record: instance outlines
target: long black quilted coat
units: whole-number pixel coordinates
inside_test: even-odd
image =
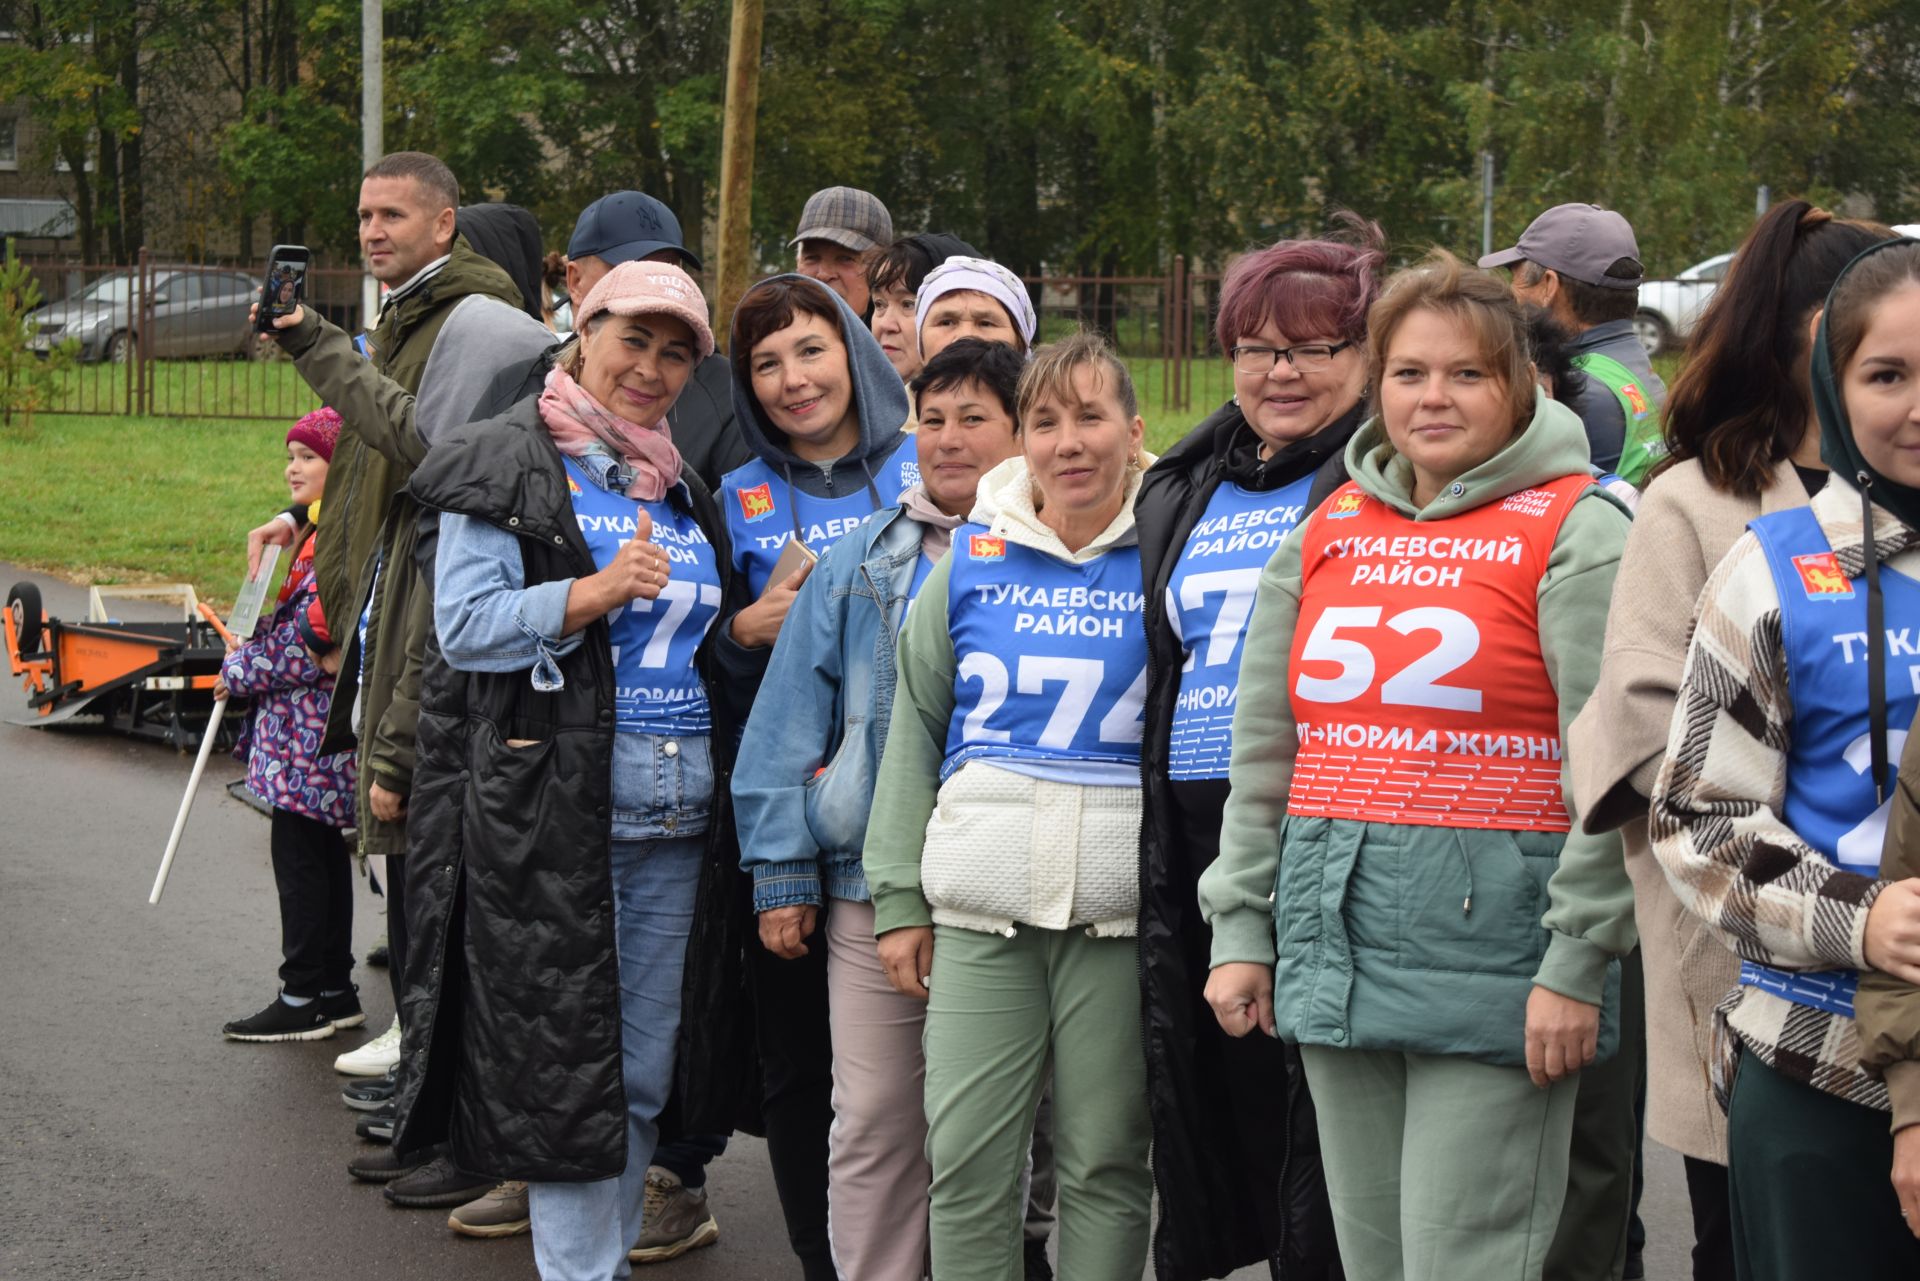
[[[461,1168],[502,1178],[576,1182],[617,1175],[626,1163],[626,1106],[622,1082],[620,992],[614,937],[610,854],[614,684],[606,622],[595,620],[580,646],[560,661],[565,687],[546,694],[533,689],[527,673],[462,673],[449,668],[433,643],[424,662],[416,771],[410,801],[406,910],[412,940],[406,967],[397,1146],[404,1152],[446,1142]],[[728,798],[738,711],[710,679],[715,800],[688,951],[676,1083],[684,1132],[727,1132],[752,1123],[758,1080],[743,962],[750,891],[740,873]],[[422,554],[430,583],[435,511],[459,512],[520,536],[527,584],[588,575],[596,568],[574,518],[562,463],[529,398],[499,417],[466,426],[438,442],[412,477],[412,493],[428,511]],[[710,496],[689,469],[692,513],[714,546],[723,577],[723,619],[740,606],[722,521]],[[507,739],[533,739],[538,746],[507,749]]]
[[[1223,795],[1202,812],[1182,811],[1167,773],[1168,744],[1183,658],[1164,605],[1168,582],[1190,533],[1219,483],[1229,477],[1253,490],[1271,490],[1313,471],[1312,505],[1346,479],[1340,453],[1362,417],[1359,407],[1308,441],[1290,445],[1264,466],[1253,456],[1254,434],[1231,402],[1204,421],[1156,462],[1146,475],[1134,509],[1146,581],[1150,677],[1145,706],[1140,943],[1149,1103],[1160,1214],[1152,1248],[1158,1281],[1219,1277],[1263,1259],[1282,1281],[1333,1281],[1342,1275],[1321,1168],[1314,1110],[1295,1049],[1258,1033],[1237,1040],[1223,1034],[1202,995],[1209,968],[1210,933],[1198,909],[1197,880],[1217,851]]]

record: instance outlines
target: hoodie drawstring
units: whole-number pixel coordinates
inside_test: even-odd
[[[1467,887],[1462,908],[1463,916],[1470,915],[1473,889],[1471,862],[1468,850],[1461,829],[1453,827],[1454,842],[1465,872]]]
[[[1874,478],[1863,468],[1855,475],[1862,499],[1864,572],[1867,588],[1867,632],[1871,763],[1877,806],[1886,801],[1889,766],[1887,735],[1888,712],[1885,685],[1885,667],[1884,602],[1879,574],[1871,493]]]
[[[789,492],[789,507],[793,534],[796,540],[805,542],[801,535],[801,525],[798,514],[797,491],[792,479],[790,463],[782,463],[782,473]],[[864,457],[857,460],[862,469],[864,484],[874,511],[879,511],[885,504],[881,501],[869,462]]]

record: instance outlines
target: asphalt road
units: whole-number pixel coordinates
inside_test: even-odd
[[[258,1009],[274,993],[279,934],[265,820],[222,790],[242,769],[226,758],[211,763],[161,905],[145,902],[192,759],[165,748],[78,729],[41,730],[0,723],[0,1116],[0,1281],[70,1278],[331,1281],[341,1278],[533,1278],[529,1238],[473,1242],[448,1233],[443,1212],[398,1210],[346,1174],[345,1163],[360,1149],[331,1059],[386,1027],[393,1011],[384,970],[357,971],[368,1028],[314,1044],[248,1045],[223,1041],[220,1024]],[[681,1281],[785,1281],[800,1274],[788,1251],[762,1144],[742,1137],[712,1166],[709,1191],[722,1234],[716,1246],[637,1274]],[[1648,1145],[1648,1277],[1663,1281],[1687,1278],[1690,1226],[1678,1157]],[[0,564],[0,586],[32,577],[55,617],[82,618],[86,591]],[[377,902],[362,884],[356,904],[356,953],[363,956],[384,928]],[[25,698],[11,681],[0,693],[0,718],[23,714]],[[115,610],[125,618],[169,617],[165,607],[129,603]]]

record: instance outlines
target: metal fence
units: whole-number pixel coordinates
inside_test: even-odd
[[[77,358],[74,367],[64,372],[53,399],[41,412],[69,414],[258,419],[297,416],[317,407],[318,401],[275,345],[258,343],[248,323],[248,310],[259,297],[261,277],[243,266],[161,259],[143,252],[136,264],[121,266],[30,262],[44,301],[27,319],[30,344],[44,352],[65,348]],[[357,269],[316,267],[307,271],[306,302],[349,331],[361,326],[360,273]]]
[[[258,267],[164,259],[144,254],[131,266],[86,266],[41,262],[31,264],[47,302],[29,318],[32,341],[43,350],[70,343],[79,363],[65,374],[49,413],[284,420],[317,408],[318,400],[274,344],[257,342],[247,323],[247,309],[257,298],[261,283]],[[1043,342],[1077,325],[1106,333],[1132,369],[1143,406],[1167,413],[1209,411],[1231,394],[1231,372],[1211,333],[1219,276],[1187,271],[1184,257],[1176,257],[1168,274],[1157,276],[1029,276]],[[362,329],[361,272],[358,268],[315,266],[307,272],[305,302],[348,333]]]

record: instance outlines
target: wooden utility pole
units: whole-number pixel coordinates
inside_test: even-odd
[[[752,266],[751,209],[758,92],[764,8],[763,0],[733,0],[728,58],[720,186],[717,268],[714,285],[715,335],[723,349],[726,345],[734,306],[747,287]]]

